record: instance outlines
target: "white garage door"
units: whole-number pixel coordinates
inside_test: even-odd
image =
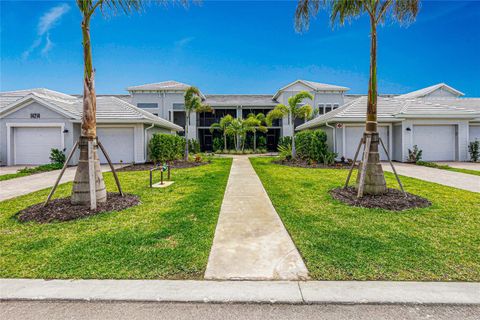
[[[423,150],[422,155],[422,160],[429,161],[454,161],[456,157],[455,156],[456,144],[455,139],[455,125],[440,125],[436,126],[420,125],[413,125],[413,145],[417,145],[419,149]]]
[[[60,127],[14,127],[14,134],[13,146],[14,154],[14,163],[17,165],[31,165],[46,164],[51,162],[49,158],[50,154],[52,148],[62,149],[62,135]]]
[[[364,126],[359,126],[351,127],[345,126],[345,133],[346,134],[345,141],[345,149],[346,153],[345,157],[348,159],[353,159],[357,147],[359,142],[362,137],[365,130]],[[389,149],[389,144],[388,127],[383,126],[379,126],[378,129],[381,138],[385,146],[385,148]],[[380,160],[388,160],[387,156],[380,144],[379,146],[380,156]],[[361,152],[358,157],[361,158]],[[363,148],[359,150],[362,152]]]
[[[106,150],[113,163],[132,163],[134,160],[134,127],[97,127],[97,134],[98,138]],[[108,163],[103,154],[99,149],[99,157],[101,163]]]
[[[476,140],[480,141],[480,125],[470,125],[469,130],[469,141],[472,142]]]

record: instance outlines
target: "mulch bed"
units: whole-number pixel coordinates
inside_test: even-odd
[[[357,198],[357,192],[354,187],[349,187],[345,189],[339,188],[331,190],[330,193],[334,198],[347,204],[358,207],[373,208],[377,208],[395,211],[401,211],[414,208],[423,208],[428,207],[432,204],[429,200],[409,193],[405,196],[400,190],[388,188],[386,194],[378,195],[365,195],[361,198]]]
[[[176,169],[187,168],[196,167],[208,164],[210,163],[209,161],[203,162],[186,161],[182,160],[175,160],[170,163],[171,170],[172,169]],[[153,168],[155,164],[151,163],[146,163],[142,164],[134,164],[115,170],[119,172],[128,171],[147,171]]]
[[[67,221],[86,217],[110,211],[119,211],[139,204],[140,200],[138,196],[130,194],[126,194],[123,198],[117,193],[107,193],[107,203],[99,203],[96,210],[90,210],[88,207],[71,204],[70,197],[55,199],[51,201],[45,208],[42,203],[36,204],[20,211],[17,215],[18,220],[21,222],[25,222],[34,221],[40,223],[48,223],[58,221]]]
[[[335,164],[329,165],[324,165],[323,163],[309,162],[305,160],[301,159],[298,159],[294,160],[276,160],[272,162],[277,164],[294,167],[309,168],[314,168],[335,169],[350,169],[351,165],[351,163],[343,162],[336,162]],[[356,164],[354,168],[358,167]]]

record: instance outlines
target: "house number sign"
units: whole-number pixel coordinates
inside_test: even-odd
[[[31,119],[40,119],[40,113],[31,113],[30,116]]]

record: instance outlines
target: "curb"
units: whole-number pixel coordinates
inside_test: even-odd
[[[28,300],[111,301],[179,302],[224,303],[276,303],[299,304],[419,304],[480,305],[480,283],[440,282],[397,282],[375,281],[239,281],[167,280],[60,280],[0,279],[0,300]]]

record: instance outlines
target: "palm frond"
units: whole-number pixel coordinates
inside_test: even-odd
[[[417,15],[420,9],[420,0],[396,0],[393,6],[393,16],[399,23],[403,25],[407,25],[414,21],[415,21]]]
[[[295,109],[295,114],[294,114],[296,118],[307,119],[312,115],[313,109],[311,105],[307,104],[304,105]]]

